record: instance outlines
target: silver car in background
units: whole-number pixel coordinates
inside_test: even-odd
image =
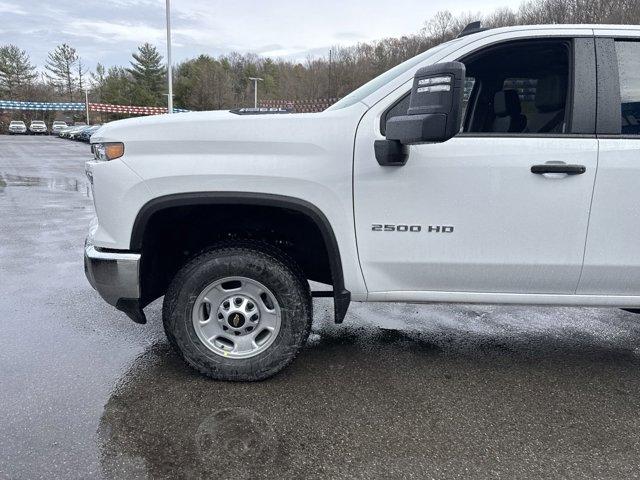
[[[67,127],[68,126],[66,122],[62,121],[54,121],[52,124],[50,132],[51,135],[58,135],[62,129]]]

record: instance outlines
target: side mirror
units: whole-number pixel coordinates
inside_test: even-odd
[[[465,77],[465,65],[459,62],[448,62],[450,63],[437,64],[420,69],[415,74],[407,115],[393,117],[386,123],[386,139],[395,140],[404,145],[426,142],[444,142],[450,139],[458,133],[460,125]]]

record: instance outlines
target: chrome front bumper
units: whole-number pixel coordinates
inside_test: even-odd
[[[85,242],[84,263],[86,277],[91,285],[106,302],[124,312],[133,320],[139,323],[145,323],[146,319],[139,303],[141,295],[140,282],[139,278],[141,255],[136,253],[105,251],[95,248],[89,236]]]

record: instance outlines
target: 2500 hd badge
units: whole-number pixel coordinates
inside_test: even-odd
[[[377,232],[405,232],[418,233],[423,231],[423,227],[421,225],[393,224],[372,224],[372,231]],[[454,226],[436,225],[429,225],[424,227],[424,232],[425,231],[431,233],[454,233]]]

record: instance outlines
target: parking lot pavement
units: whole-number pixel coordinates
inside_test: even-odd
[[[331,324],[331,303],[316,300],[313,332],[307,346],[290,368],[271,380],[255,384],[215,383],[194,373],[170,350],[162,331],[159,301],[148,308],[149,325],[138,326],[100,300],[84,279],[82,260],[83,240],[93,210],[83,164],[89,155],[88,146],[55,138],[0,136],[0,479],[61,478],[573,478],[631,478],[640,476],[640,317],[617,310],[474,306],[352,305],[344,325]]]

